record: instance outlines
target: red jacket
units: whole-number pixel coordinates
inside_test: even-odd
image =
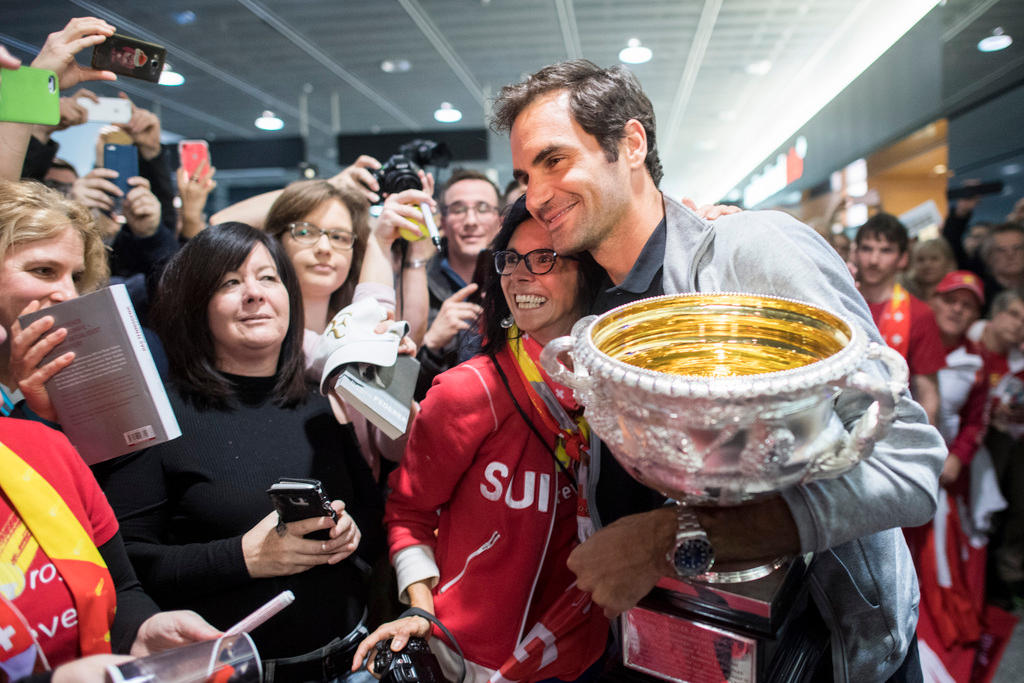
[[[441,576],[433,592],[436,614],[458,640],[468,660],[496,670],[507,660],[541,613],[576,580],[564,563],[576,540],[576,496],[548,449],[524,422],[489,357],[478,356],[436,377],[411,428],[406,455],[389,480],[392,490],[385,513],[391,554],[417,543],[433,547]],[[555,434],[546,428],[530,402],[510,354],[505,349],[497,357],[519,404],[536,428],[553,444]],[[605,644],[600,637],[594,642],[559,648],[558,659],[568,674],[578,674],[598,657]],[[562,389],[565,400],[572,401],[568,390]],[[538,346],[531,342],[534,357]],[[544,672],[556,677],[562,672]]]

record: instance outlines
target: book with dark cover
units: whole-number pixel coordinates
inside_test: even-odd
[[[420,364],[414,357],[399,354],[394,365],[385,367],[361,363],[346,364],[334,384],[340,397],[356,409],[390,438],[395,439],[405,433],[408,425],[413,394],[419,373]]]
[[[92,464],[176,438],[181,432],[155,365],[136,313],[124,285],[118,284],[20,317],[22,328],[45,315],[56,319],[51,331],[64,327],[69,334],[42,362],[47,362],[69,351],[75,352],[75,360],[46,383],[46,388],[57,414],[62,429],[87,463]]]

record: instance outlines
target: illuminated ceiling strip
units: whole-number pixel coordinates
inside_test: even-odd
[[[957,21],[942,33],[942,42],[948,42],[958,35],[971,24],[979,18],[993,6],[999,2],[999,0],[979,0],[976,4]],[[950,11],[948,7],[946,12]]]
[[[224,130],[249,138],[255,137],[249,129],[240,127],[225,120],[189,106],[169,97],[158,94],[151,89],[134,84],[128,79],[120,79],[112,82],[106,81],[84,82],[91,85],[104,84],[122,90],[128,94],[158,102],[162,106],[218,127]],[[41,47],[29,44],[6,34],[0,33],[0,41],[9,47],[13,47],[33,57],[39,53]]]
[[[399,3],[463,84],[481,107],[485,107],[486,99],[483,89],[469,69],[455,51],[453,47],[423,9],[417,0],[398,0]]]
[[[558,14],[560,27],[567,56],[567,59],[578,59],[583,57],[574,9],[573,0],[556,0],[556,7]]]
[[[407,127],[413,130],[418,130],[422,127],[411,117],[391,101],[384,97],[334,60],[308,40],[305,36],[256,0],[238,0],[238,2],[285,37],[333,74],[340,78]]]
[[[670,112],[664,149],[671,150],[675,148],[676,141],[696,80],[704,59],[722,4],[722,0],[706,0],[690,48]]]
[[[202,59],[181,47],[107,9],[88,0],[71,0],[72,3],[88,11],[90,15],[102,18],[112,23],[122,32],[165,46],[169,54],[174,56],[173,61],[177,66],[181,62],[187,63],[213,77],[218,79],[258,100],[279,113],[285,113],[298,119],[300,113],[297,107],[266,92],[249,83],[238,78]],[[312,117],[309,124],[326,133],[330,133],[331,129],[327,124]]]
[[[725,196],[730,189],[740,182],[799,130],[870,66],[938,4],[939,0],[918,0],[910,10],[904,5],[900,5],[901,10],[913,11],[913,20],[900,29],[900,33],[884,46],[880,46],[871,58],[834,82],[817,82],[813,91],[817,98],[804,108],[796,108],[800,115],[781,124],[782,118],[774,117],[774,111],[765,110],[735,135],[735,139],[756,141],[745,148],[742,157],[730,157],[727,164],[720,163],[704,175],[708,180],[699,195],[710,202]],[[876,0],[861,0],[844,18],[839,24],[829,31],[828,37],[809,59],[805,61],[798,72],[775,97],[778,107],[792,107],[792,103],[799,101],[798,93],[808,92],[806,76],[825,59],[834,57],[830,52],[836,45],[849,40],[852,28],[863,24],[865,12],[875,7]],[[763,123],[766,117],[772,120],[773,128],[766,130]]]

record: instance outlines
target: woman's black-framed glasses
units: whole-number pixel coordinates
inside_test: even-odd
[[[288,224],[289,232],[297,242],[304,245],[315,245],[324,234],[328,237],[328,242],[332,248],[338,251],[348,251],[352,250],[356,241],[356,237],[354,233],[348,230],[340,229],[324,230],[313,224],[302,221]]]
[[[560,256],[552,249],[536,249],[524,254],[520,254],[514,250],[502,250],[494,253],[494,260],[496,271],[501,275],[511,275],[522,260],[528,271],[535,275],[541,275],[549,273],[554,267],[559,258],[573,260],[577,259],[572,256]]]

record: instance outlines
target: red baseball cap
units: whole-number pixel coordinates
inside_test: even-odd
[[[984,290],[981,279],[973,272],[962,270],[957,270],[946,274],[935,289],[935,293],[940,294],[951,292],[961,289],[965,289],[973,293],[979,299],[979,304],[983,306],[985,302]]]

